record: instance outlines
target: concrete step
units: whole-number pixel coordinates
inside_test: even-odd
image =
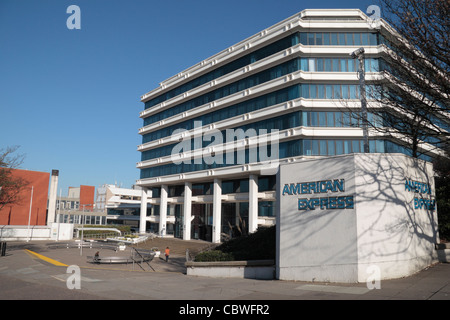
[[[155,237],[144,242],[134,245],[134,247],[148,250],[157,247],[160,251],[162,255],[167,246],[169,247],[171,255],[185,256],[187,250],[189,250],[190,254],[192,257],[202,251],[215,247],[216,245],[209,242],[204,241],[200,240],[182,240],[177,238],[165,237],[163,238],[159,237]]]

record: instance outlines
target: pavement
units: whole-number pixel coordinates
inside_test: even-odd
[[[177,255],[170,256],[169,262],[156,257],[149,265],[143,263],[141,267],[136,264],[121,265],[95,264],[87,262],[87,257],[95,254],[98,249],[61,248],[49,249],[48,242],[8,242],[6,256],[0,257],[0,300],[140,300],[177,301],[172,312],[179,312],[186,303],[206,304],[212,301],[220,301],[229,305],[232,300],[234,305],[243,300],[255,303],[270,303],[278,301],[323,300],[450,300],[450,263],[438,263],[423,270],[412,276],[393,280],[382,280],[380,289],[369,289],[365,283],[345,284],[318,283],[289,281],[199,277],[186,275],[184,266],[185,256]],[[99,255],[129,255],[131,251],[116,252],[102,248]],[[233,309],[225,309],[221,307],[215,311],[224,314],[230,314]],[[74,270],[68,266],[77,266],[79,271]]]

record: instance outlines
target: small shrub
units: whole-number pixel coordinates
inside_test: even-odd
[[[236,261],[237,260],[254,260],[275,259],[276,245],[276,229],[274,225],[270,227],[261,227],[256,232],[249,235],[232,239],[218,246],[217,249],[225,253],[232,253]]]

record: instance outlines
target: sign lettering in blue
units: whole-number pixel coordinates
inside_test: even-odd
[[[427,183],[405,179],[405,191],[412,192],[416,193],[420,195],[432,195],[431,188],[431,184]],[[414,197],[414,209],[424,209],[432,211],[436,209],[436,199],[426,199],[419,197]]]
[[[431,196],[431,188],[430,184],[417,181],[416,181],[405,179],[405,191],[413,192],[417,193],[426,194],[430,194]]]
[[[298,210],[315,210],[316,208],[325,209],[354,209],[354,201],[353,196],[341,196],[339,197],[329,197],[313,198],[309,199],[305,198],[301,199],[298,199]]]
[[[436,200],[427,199],[419,198],[414,198],[414,208],[417,209],[424,209],[432,211],[434,211],[436,207]]]
[[[345,185],[345,179],[336,179],[334,180],[329,180],[313,182],[308,182],[293,184],[294,183],[289,184],[285,184],[283,190],[282,194],[283,196],[287,194],[290,195],[306,194],[317,193],[338,192],[344,192],[345,190],[344,183]]]
[[[345,179],[335,179],[333,180],[325,180],[321,181],[297,183],[285,184],[282,193],[283,196],[287,195],[316,194],[324,193],[326,194],[330,193],[343,192],[345,191]],[[317,207],[323,210],[328,209],[354,209],[354,196],[332,196],[330,197],[300,198],[298,200],[298,210],[315,210]]]

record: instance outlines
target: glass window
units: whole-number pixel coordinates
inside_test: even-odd
[[[340,71],[342,72],[346,72],[348,71],[347,66],[347,60],[349,59],[340,59]]]
[[[324,60],[324,71],[331,72],[332,70],[331,63],[331,59],[327,58],[325,59]]]
[[[325,140],[319,140],[320,153],[318,154],[323,155],[327,155],[327,141]]]
[[[323,33],[323,39],[324,45],[330,45],[330,33]]]
[[[340,60],[338,59],[332,59],[332,71],[334,72],[338,72],[342,71],[340,69]]]
[[[365,46],[369,45],[369,40],[368,33],[362,33],[361,36],[361,42],[363,46]]]
[[[315,72],[316,70],[316,65],[315,60],[317,59],[311,58],[309,59],[308,60],[308,68],[310,72]]]
[[[356,59],[347,59],[348,61],[348,67],[347,71],[350,72],[356,72],[357,68],[357,63],[358,63],[360,62]]]
[[[326,113],[327,117],[327,127],[333,127],[335,126],[334,119],[334,112],[329,111],[329,112]]]
[[[354,45],[353,37],[353,33],[348,33],[344,34],[346,35],[346,45]]]
[[[361,149],[360,148],[360,141],[358,140],[352,140],[352,152],[355,153],[360,153]]]
[[[359,98],[357,96],[357,89],[356,91],[357,86],[355,85],[351,85],[349,86],[350,92],[350,99],[355,99]]]
[[[326,119],[326,112],[318,112],[319,121],[318,125],[321,127],[325,127],[327,126]]]
[[[317,127],[318,125],[318,112],[309,112],[310,116],[310,126]]]
[[[313,84],[310,84],[310,98],[312,99],[316,99],[317,97],[317,85]]]
[[[341,94],[341,86],[337,84],[335,84],[334,86],[333,84],[334,95],[334,99],[341,99],[342,95]]]
[[[308,60],[307,58],[301,58],[301,70],[305,71],[309,71]]]
[[[324,66],[324,59],[322,58],[318,58],[317,60],[316,58],[317,64],[317,71],[321,72],[325,71]]]
[[[335,126],[338,127],[342,127],[343,125],[342,112],[334,112],[335,120]]]
[[[371,58],[370,60],[371,64],[370,62],[370,68],[371,72],[379,72],[380,70],[379,63],[379,59],[377,58]]]
[[[342,98],[345,99],[349,99],[349,85],[342,85]]]
[[[308,33],[308,40],[307,45],[314,45],[315,43],[314,39],[315,35],[314,33]]]
[[[314,44],[319,45],[323,45],[323,42],[322,33],[316,33],[316,43]]]
[[[376,151],[377,153],[376,148],[375,140],[369,140],[369,152],[371,153],[375,153]]]
[[[342,153],[344,152],[343,145],[343,140],[337,140],[335,141],[336,145],[336,155],[344,154]]]
[[[376,150],[378,151],[375,151],[379,153],[383,153],[385,152],[384,147],[384,141],[382,140],[376,140]]]
[[[306,156],[307,155],[312,155],[312,149],[311,140],[307,139],[306,138],[303,142],[303,148]]]
[[[344,140],[344,153],[347,154],[351,153],[351,141],[349,140]]]
[[[333,98],[333,94],[332,85],[326,85],[326,99],[331,99]]]
[[[301,120],[300,122],[302,126],[308,126],[308,113],[306,111],[302,111],[300,114]]]
[[[324,89],[325,91],[325,86],[323,84],[319,84],[318,87],[318,98],[321,99],[325,99],[325,94]]]
[[[361,44],[361,33],[355,33],[353,34],[354,38],[354,45],[360,46]]]
[[[317,140],[313,140],[311,141],[312,147],[312,155],[319,155],[319,141]]]
[[[331,38],[331,45],[338,45],[338,33],[332,33],[330,34]]]
[[[342,115],[342,125],[346,127],[349,127],[351,124],[351,118],[350,118],[351,116],[349,112],[343,112]]]
[[[377,33],[370,33],[368,34],[369,38],[369,45],[374,46],[378,45]]]
[[[339,40],[339,45],[344,46],[342,45],[346,45],[345,37],[345,33],[340,33],[338,34]]]
[[[301,85],[302,93],[302,97],[308,99],[309,97],[309,84],[303,84]]]
[[[301,32],[300,35],[300,43],[304,45],[307,45],[308,41],[308,34],[305,32]]]
[[[333,140],[329,140],[328,143],[328,155],[330,155],[331,156],[336,154],[335,147],[335,141]]]

